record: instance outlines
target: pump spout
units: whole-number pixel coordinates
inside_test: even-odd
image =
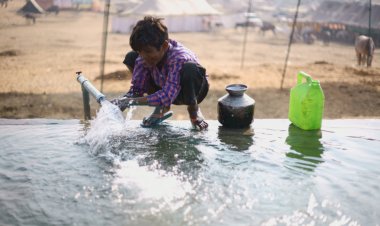
[[[102,101],[106,100],[106,98],[104,94],[103,94],[92,85],[81,73],[82,72],[77,72],[77,81],[81,84],[83,88],[89,92],[97,101],[100,105]]]

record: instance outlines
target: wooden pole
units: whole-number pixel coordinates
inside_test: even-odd
[[[244,37],[242,53],[241,64],[241,70],[244,66],[245,56],[246,45],[248,32],[249,24],[249,17],[251,10],[251,0],[248,0],[248,6],[246,22]]]
[[[373,1],[369,0],[369,12],[368,27],[368,37],[371,37],[371,20],[372,6],[372,2]]]
[[[102,45],[101,58],[100,69],[101,81],[101,85],[100,89],[102,93],[103,92],[103,88],[105,65],[106,52],[107,46],[108,28],[109,13],[110,5],[110,0],[106,0],[105,3],[104,13],[103,26],[103,32]]]

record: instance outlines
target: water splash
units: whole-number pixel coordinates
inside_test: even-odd
[[[127,112],[126,120],[128,121],[132,119],[133,114],[134,110],[138,107],[134,106],[131,106],[129,109],[128,114]]]
[[[178,175],[174,172],[163,170],[161,165],[156,161],[150,164],[145,161],[146,153],[129,153],[130,146],[124,142],[135,137],[137,133],[131,133],[131,128],[127,125],[136,107],[131,107],[128,112],[125,119],[122,113],[117,106],[116,106],[105,100],[99,110],[95,119],[91,122],[91,126],[85,138],[86,143],[90,145],[90,153],[103,158],[112,164],[112,172],[115,177],[112,183],[112,192],[117,203],[127,202],[130,203],[139,203],[140,214],[154,215],[163,211],[173,212],[184,205],[184,198],[188,195],[193,192],[193,188],[183,175]],[[129,197],[124,197],[124,190],[128,190]],[[128,155],[128,160],[123,159],[123,155]],[[130,214],[135,215],[135,208]],[[136,128],[132,128],[134,132]],[[139,162],[143,162],[142,166]]]
[[[125,120],[123,115],[119,108],[115,105],[106,100],[102,102],[102,106],[99,110],[95,119],[91,121],[91,125],[90,129],[85,137],[85,141],[90,145],[90,153],[97,155],[101,153],[106,153],[107,155],[107,150],[110,145],[112,137],[116,136],[121,135],[124,130],[125,126]]]
[[[150,166],[140,166],[136,159],[132,160],[120,162],[120,166],[116,173],[117,176],[114,182],[114,186],[118,186],[121,185],[131,191],[139,191],[135,198],[138,202],[143,200],[151,202],[153,200],[159,200],[163,201],[167,204],[173,205],[184,197],[188,193],[192,193],[192,185],[187,181],[182,181],[180,176],[174,173],[163,170],[160,170],[157,162]]]
[[[261,224],[264,226],[281,225],[322,225],[341,226],[345,225],[356,226],[360,226],[359,222],[349,216],[344,214],[340,204],[329,200],[323,200],[320,204],[312,192],[310,195],[308,204],[306,209],[301,209],[297,210],[290,214],[272,218]]]

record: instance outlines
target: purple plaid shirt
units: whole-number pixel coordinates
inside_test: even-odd
[[[149,105],[158,106],[170,106],[177,96],[181,89],[180,82],[180,71],[184,63],[189,62],[193,62],[198,63],[198,60],[195,54],[181,44],[173,40],[169,40],[169,48],[167,52],[165,61],[160,69],[156,66],[150,67],[144,64],[144,60],[139,56],[136,60],[132,78],[132,85],[128,93],[138,96],[143,96],[143,94],[147,92],[147,84],[149,81],[149,76],[152,76],[154,83],[162,89],[146,97],[147,98]]]

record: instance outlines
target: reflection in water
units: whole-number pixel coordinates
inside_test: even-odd
[[[303,169],[308,171],[312,171],[319,163],[323,162],[322,156],[324,150],[323,146],[320,141],[322,134],[321,130],[313,130],[307,131],[299,128],[292,124],[290,124],[288,130],[289,133],[287,139],[286,137],[286,142],[290,147],[292,151],[287,153],[286,156],[293,159],[292,164],[295,168]]]
[[[155,162],[157,162],[161,169],[167,170],[169,171],[175,168],[181,172],[189,173],[191,174],[200,168],[200,164],[203,162],[201,154],[197,147],[202,141],[202,137],[197,136],[190,131],[183,130],[179,130],[169,126],[165,127],[158,128],[154,131],[155,141],[150,144],[148,155],[144,159],[144,164],[151,165]]]
[[[221,125],[218,129],[218,137],[222,143],[224,143],[228,145],[231,149],[231,150],[240,151],[245,151],[249,149],[253,144],[253,141],[254,131],[251,127],[242,129],[236,129],[226,128],[222,126]]]

